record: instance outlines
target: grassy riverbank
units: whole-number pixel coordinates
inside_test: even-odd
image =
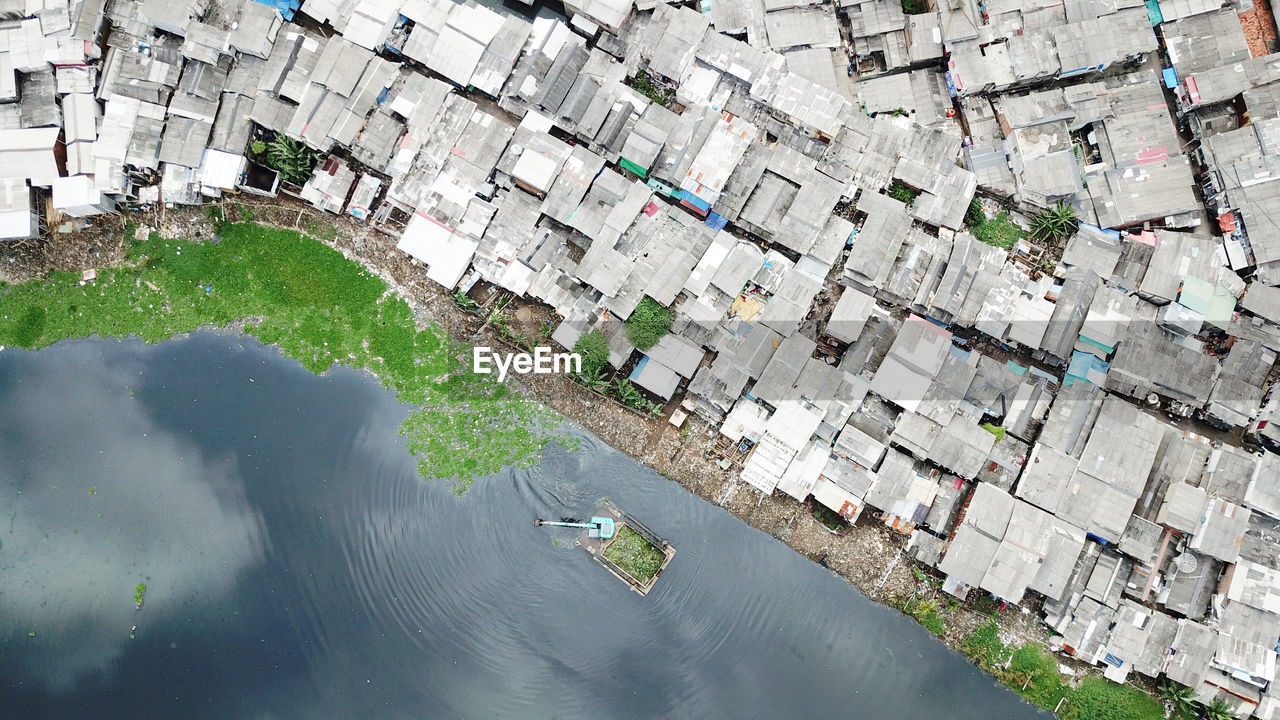
[[[527,466],[535,462],[547,440],[569,441],[557,433],[558,419],[543,405],[513,392],[508,386],[470,372],[469,354],[442,329],[432,324],[418,328],[408,303],[387,291],[387,284],[335,250],[300,233],[248,224],[222,225],[220,243],[151,238],[131,243],[126,266],[100,270],[97,279],[81,285],[79,273],[57,272],[43,279],[0,288],[0,345],[36,349],[65,338],[138,336],[151,343],[208,325],[221,327],[245,319],[245,332],[276,346],[314,372],[321,373],[336,363],[373,372],[404,401],[419,407],[400,428],[425,477],[452,479],[460,492],[476,477],[494,473],[508,465]]]
[[[1133,686],[1116,684],[1096,676],[1085,677],[1075,688],[1063,682],[1056,660],[1040,645],[1028,643],[1013,648],[1001,641],[996,620],[992,618],[976,629],[960,647],[974,662],[997,677],[1001,682],[1035,705],[1057,713],[1068,720],[1163,720],[1165,710],[1151,697]]]

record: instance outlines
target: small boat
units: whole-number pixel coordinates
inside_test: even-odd
[[[564,519],[559,521],[535,520],[535,526],[549,526],[583,528],[575,544],[589,552],[599,563],[641,595],[647,595],[675,555],[674,548],[632,517],[605,502],[600,513],[587,521]]]

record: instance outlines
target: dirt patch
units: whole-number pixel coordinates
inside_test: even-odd
[[[59,232],[57,227],[45,238],[0,242],[0,281],[15,283],[42,276],[57,270],[69,270],[82,271],[87,269],[124,264],[125,259],[124,216],[108,215],[95,217],[89,226],[69,232]],[[74,228],[80,223],[72,223]]]
[[[529,345],[547,344],[548,339],[556,321],[553,311],[549,308],[521,303],[508,313],[508,330],[516,338]]]

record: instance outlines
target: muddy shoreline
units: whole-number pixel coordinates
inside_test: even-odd
[[[840,576],[869,598],[898,609],[913,598],[933,598],[946,627],[939,639],[957,651],[972,632],[996,612],[1002,642],[1013,646],[1032,641],[1049,648],[1050,633],[1039,620],[1037,604],[1004,608],[984,594],[974,592],[965,603],[956,603],[939,589],[940,583],[905,553],[906,539],[865,514],[851,531],[836,535],[811,516],[805,505],[779,493],[767,497],[737,479],[737,469],[723,470],[716,463],[723,455],[716,430],[692,415],[680,430],[667,420],[677,403],[669,403],[663,418],[649,419],[602,398],[564,375],[525,375],[519,380],[522,390],[605,442],[703,499],[719,506]],[[476,315],[462,311],[444,290],[427,279],[422,267],[397,250],[395,239],[370,227],[312,209],[285,198],[273,199],[239,196],[214,205],[153,211],[134,211],[122,217],[104,218],[88,231],[57,235],[40,245],[17,248],[0,246],[0,282],[16,283],[58,270],[82,270],[125,262],[125,223],[168,236],[203,240],[217,236],[211,210],[220,207],[229,221],[249,220],[266,225],[305,232],[331,246],[384,280],[413,307],[420,323],[435,321],[460,342],[498,344],[503,340]],[[1100,671],[1056,652],[1052,657],[1078,679]],[[1135,677],[1149,693],[1154,690],[1146,679]]]

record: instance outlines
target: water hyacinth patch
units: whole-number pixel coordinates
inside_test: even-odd
[[[337,251],[300,233],[248,224],[226,224],[218,244],[151,237],[132,244],[125,266],[100,270],[95,282],[82,284],[79,272],[57,272],[45,278],[0,289],[0,345],[37,349],[65,338],[137,336],[152,343],[204,326],[224,327],[236,320],[246,320],[245,330],[318,374],[337,364],[371,371],[404,402],[418,407],[400,429],[424,477],[452,479],[460,492],[475,479],[509,466],[534,464],[548,440],[570,445],[552,411],[489,377],[470,374],[469,351],[433,322],[420,327],[406,301],[387,292],[386,283]]]

